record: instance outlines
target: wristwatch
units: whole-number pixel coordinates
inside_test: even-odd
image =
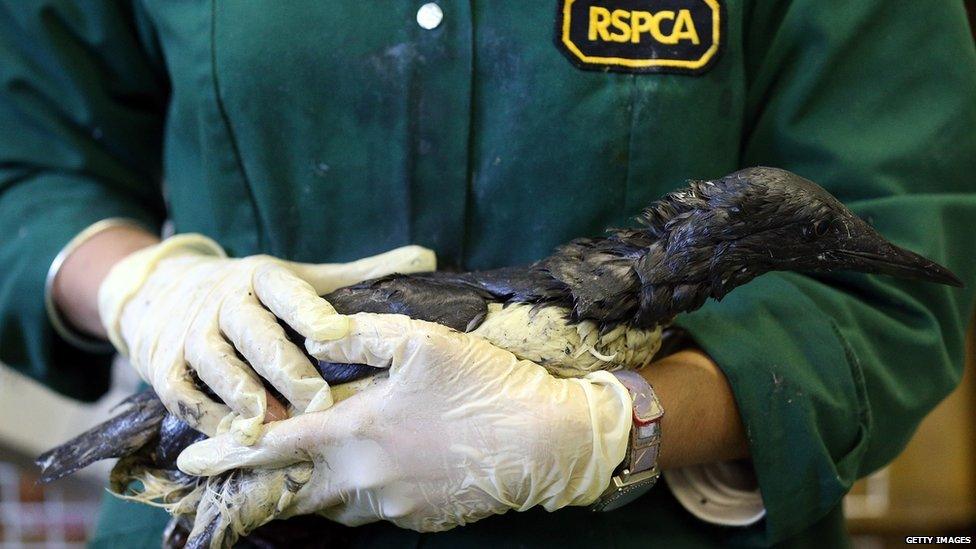
[[[638,373],[631,371],[618,371],[613,373],[628,390],[633,400],[633,422],[626,457],[618,467],[608,487],[592,507],[593,511],[610,511],[621,507],[633,501],[651,489],[656,482],[660,474],[657,464],[661,440],[660,423],[664,413],[659,400],[650,384]]]

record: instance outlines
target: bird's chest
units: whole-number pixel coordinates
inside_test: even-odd
[[[518,303],[505,306],[495,303],[489,305],[488,313],[483,323],[471,333],[484,338],[497,346],[508,350],[520,358],[540,364],[555,375],[562,377],[577,377],[596,370],[635,369],[647,364],[661,346],[661,328],[642,330],[622,325],[605,332],[601,331],[598,325],[589,321],[575,323],[568,321],[569,311],[557,306],[536,306]]]

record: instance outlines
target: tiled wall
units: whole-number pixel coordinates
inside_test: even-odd
[[[83,547],[89,531],[93,528],[101,492],[98,486],[81,480],[67,480],[44,486],[38,484],[36,472],[31,467],[0,461],[0,548],[6,549],[23,548],[60,548]]]
[[[18,549],[82,547],[93,526],[111,464],[104,462],[49,485],[39,485],[33,459],[42,452],[65,441],[109,417],[113,406],[134,392],[137,380],[133,371],[124,363],[117,363],[113,371],[113,390],[97,403],[87,405],[56,395],[40,385],[0,364],[0,549]]]

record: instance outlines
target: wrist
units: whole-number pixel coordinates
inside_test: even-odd
[[[119,322],[124,307],[141,289],[162,260],[183,255],[196,255],[222,258],[227,256],[222,247],[214,241],[202,235],[192,233],[173,236],[157,244],[134,251],[113,265],[98,288],[97,301],[99,317],[106,333],[113,346],[123,355],[128,355],[128,348],[120,333]]]
[[[663,406],[669,413],[662,419],[662,429],[666,439],[659,458],[660,469],[664,471],[696,464],[747,458],[749,453],[743,426],[729,382],[718,365],[704,352],[696,348],[688,348],[661,359],[638,371],[657,391]]]
[[[77,347],[90,352],[106,352],[112,349],[104,340],[105,333],[99,320],[97,306],[97,293],[100,284],[113,265],[133,251],[155,244],[160,240],[135,221],[122,218],[110,218],[95,223],[79,233],[60,251],[51,264],[45,284],[45,306],[49,320],[57,333],[64,339]]]

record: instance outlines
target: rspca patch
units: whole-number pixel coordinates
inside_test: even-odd
[[[651,73],[655,72],[699,74],[707,70],[717,58],[724,40],[724,13],[720,0],[558,0],[555,35],[556,45],[575,65],[583,69],[637,73]]]

